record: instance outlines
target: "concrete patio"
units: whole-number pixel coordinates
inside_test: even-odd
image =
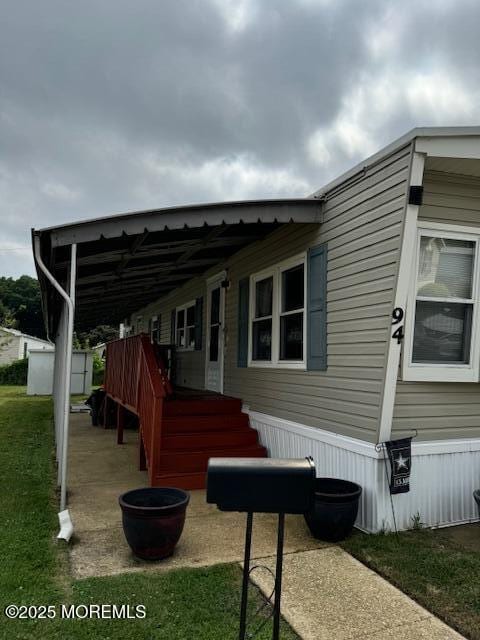
[[[136,431],[125,430],[123,445],[116,445],[116,431],[91,426],[89,414],[72,414],[71,419],[71,434],[69,460],[69,507],[75,530],[71,546],[71,564],[73,575],[77,578],[116,574],[128,571],[149,570],[159,571],[182,567],[202,566],[243,560],[245,514],[220,512],[215,506],[206,504],[204,491],[192,491],[183,535],[173,556],[161,562],[148,562],[137,559],[131,553],[123,534],[118,496],[127,490],[148,485],[147,473],[138,469],[138,435]],[[275,554],[277,516],[260,514],[254,517],[253,557],[263,557]],[[286,520],[285,553],[315,549],[326,545],[311,537],[302,516],[288,516]]]

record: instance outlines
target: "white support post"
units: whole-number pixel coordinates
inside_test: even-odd
[[[60,426],[59,405],[60,399],[59,388],[60,384],[61,362],[61,355],[64,351],[59,348],[59,344],[58,331],[54,340],[55,344],[54,361],[54,365],[53,386],[52,393],[54,408],[55,444],[56,442],[56,460],[58,465],[60,458],[59,439],[60,437],[59,430]]]
[[[401,323],[393,326],[390,332],[383,394],[380,419],[379,442],[383,442],[390,439],[401,351],[401,344],[390,334],[400,326],[404,326],[405,321],[405,312],[412,267],[414,263],[414,256],[416,232],[419,206],[408,203],[408,192],[403,236],[394,304],[394,308],[402,308],[404,315]],[[423,182],[423,176],[425,160],[425,154],[414,152],[411,164],[409,186],[421,186]]]
[[[65,304],[63,304],[55,341],[55,362],[53,391],[54,397],[54,412],[56,439],[56,452],[58,467],[58,486],[61,486],[62,457],[64,422],[64,407],[65,385],[65,345],[67,321],[67,312]]]
[[[58,370],[62,385],[57,397],[58,412],[55,416],[56,421],[60,422],[63,429],[59,430],[60,424],[56,425],[58,432],[60,443],[57,443],[57,451],[60,455],[59,464],[60,488],[60,507],[59,518],[61,529],[57,537],[68,541],[73,533],[73,526],[66,506],[67,500],[67,476],[69,421],[70,413],[71,370],[72,360],[75,288],[76,276],[76,260],[77,248],[76,244],[71,244],[71,256],[69,286],[69,294],[64,290],[45,265],[41,256],[39,236],[35,236],[34,241],[35,256],[38,266],[52,285],[64,300],[64,304],[59,324],[59,330],[56,343],[56,349],[62,350],[63,354],[59,354],[58,365]]]
[[[72,363],[73,338],[74,316],[75,284],[76,276],[76,244],[72,244],[71,249],[70,279],[69,286],[69,296],[65,297],[66,308],[68,309],[67,320],[66,342],[64,351],[65,355],[65,374],[64,407],[62,446],[61,491],[60,510],[66,510],[67,475],[69,422],[70,410],[71,377]]]

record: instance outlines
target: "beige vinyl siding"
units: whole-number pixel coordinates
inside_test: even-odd
[[[227,335],[225,377],[225,393],[240,396],[252,410],[374,442],[377,437],[386,355],[387,340],[400,244],[410,152],[409,146],[369,169],[362,179],[334,195],[325,204],[323,225],[294,225],[279,230],[263,241],[245,249],[229,261],[228,275],[231,285],[227,295],[226,313]],[[328,242],[328,371],[319,372],[277,368],[237,368],[237,305],[239,280],[323,242]]]
[[[424,182],[424,195],[423,202],[418,218],[443,223],[460,224],[468,226],[480,226],[480,178],[436,172],[426,172]]]
[[[377,439],[386,358],[387,340],[399,257],[411,147],[407,146],[368,169],[348,185],[336,189],[324,203],[322,224],[295,224],[285,225],[264,239],[248,246],[201,277],[195,279],[157,303],[136,313],[146,317],[162,313],[162,342],[170,343],[170,312],[172,308],[206,293],[205,277],[226,268],[230,286],[226,293],[224,393],[241,398],[251,409],[296,422],[373,442]],[[303,252],[322,242],[328,242],[328,281],[327,304],[328,318],[328,370],[324,372],[281,368],[237,367],[238,281]],[[204,389],[204,351],[179,354],[177,383]],[[205,304],[203,329],[205,333]]]
[[[444,383],[404,382],[399,380],[397,386],[393,422],[393,437],[409,434],[412,428],[418,429],[420,440],[429,440],[474,437],[480,437],[480,385],[476,383]],[[424,182],[424,200],[419,212],[419,220],[480,227],[480,179],[456,176],[452,174],[426,172]]]

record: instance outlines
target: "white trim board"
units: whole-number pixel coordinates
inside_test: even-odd
[[[478,136],[473,135],[471,136],[453,136],[449,138],[425,136],[417,138],[415,144],[415,150],[420,153],[426,153],[428,156],[439,157],[476,159],[480,158],[480,146]]]
[[[377,452],[375,444],[322,429],[305,425],[267,414],[251,410],[245,404],[241,410],[249,415],[251,419],[269,424],[279,429],[306,437],[312,440],[320,442],[377,459],[383,459],[384,455],[383,451]],[[417,456],[480,451],[480,437],[467,439],[453,439],[412,442],[412,455]]]
[[[469,226],[457,224],[444,223],[431,221],[420,216],[418,222],[418,229],[421,231],[433,231],[444,232],[453,234],[476,235],[480,234],[480,226]]]
[[[254,420],[260,421],[280,429],[300,435],[315,441],[321,442],[369,457],[374,458],[378,458],[382,455],[376,451],[375,444],[321,429],[305,425],[258,412],[247,410],[248,415]]]
[[[406,310],[415,246],[415,240],[417,232],[417,224],[419,209],[418,205],[408,204],[408,193],[410,186],[421,186],[423,182],[423,175],[425,163],[425,155],[414,152],[412,158],[406,200],[405,218],[401,250],[399,260],[399,266],[394,303],[394,308],[401,308],[403,312],[403,318],[401,322],[391,327],[389,333],[389,339],[384,386],[380,416],[379,437],[380,442],[390,439],[396,391],[402,346],[392,335],[396,330],[406,326]]]
[[[206,278],[205,282],[208,285],[212,283],[216,283],[218,281],[222,281],[226,279],[227,277],[227,271],[224,269],[219,272],[217,272],[214,274]]]

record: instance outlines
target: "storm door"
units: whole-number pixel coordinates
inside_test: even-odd
[[[207,282],[207,302],[206,369],[206,389],[223,393],[223,368],[224,346],[224,325],[225,303],[225,288],[221,287],[225,276],[222,274]]]

